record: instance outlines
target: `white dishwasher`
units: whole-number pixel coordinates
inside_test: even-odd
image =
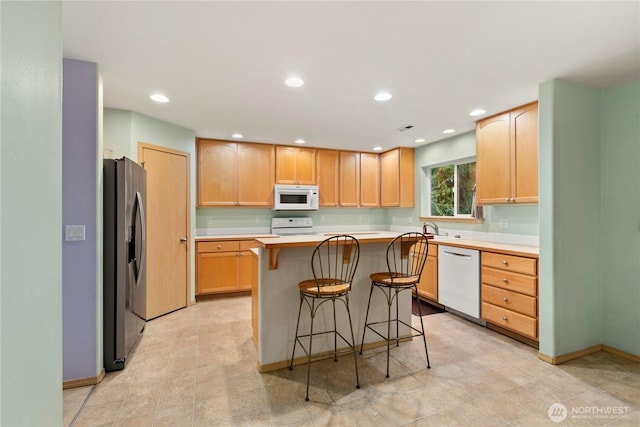
[[[438,302],[447,307],[477,319],[480,319],[480,278],[479,251],[470,249],[439,245],[438,250]]]

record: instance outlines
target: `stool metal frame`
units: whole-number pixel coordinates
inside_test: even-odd
[[[360,351],[362,355],[367,328],[386,341],[387,345],[387,355],[386,378],[389,378],[389,360],[390,342],[395,341],[398,347],[401,339],[422,336],[427,360],[427,368],[430,369],[430,365],[420,303],[418,305],[421,330],[416,328],[400,319],[398,297],[400,292],[407,290],[413,290],[417,297],[417,287],[427,258],[428,248],[428,241],[425,234],[414,232],[409,232],[396,237],[387,247],[386,256],[388,271],[370,274],[371,284]],[[387,304],[387,319],[382,321],[370,322],[368,317],[374,288],[380,289],[385,296]],[[401,323],[410,329],[410,335],[399,337],[399,327]],[[387,324],[386,336],[373,327],[382,324]],[[395,321],[395,339],[391,334],[391,326]],[[396,311],[393,320],[391,310],[394,300]]]
[[[307,383],[305,400],[309,402],[309,385],[313,338],[315,336],[326,334],[334,334],[334,361],[337,361],[338,350],[337,343],[339,336],[350,348],[343,353],[353,353],[356,377],[356,388],[360,389],[355,342],[349,304],[349,294],[359,259],[360,248],[357,239],[348,235],[336,235],[319,243],[314,250],[311,261],[313,279],[305,280],[299,283],[300,302],[294,343],[289,370],[293,369],[294,357],[297,345],[301,347],[307,356]],[[333,310],[333,329],[321,332],[314,332],[314,321],[319,308],[327,301],[331,301]],[[336,301],[341,301],[345,306],[349,322],[351,340],[346,339],[337,329],[336,322]],[[309,333],[299,335],[300,317],[304,303],[308,307],[311,319]],[[302,342],[303,338],[308,338],[308,349]]]

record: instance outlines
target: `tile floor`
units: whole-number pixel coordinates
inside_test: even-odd
[[[319,361],[312,365],[310,402],[304,401],[306,375],[304,366],[263,374],[256,372],[256,351],[251,336],[249,296],[225,299],[208,300],[149,322],[137,348],[125,371],[108,374],[97,386],[66,390],[64,394],[64,425],[89,426],[446,426],[541,426],[549,425],[586,426],[640,426],[640,365],[604,352],[597,353],[559,366],[553,366],[539,360],[534,349],[448,313],[425,316],[432,369],[427,370],[421,340],[403,343],[392,351],[391,379],[384,379],[385,355],[383,348],[370,350],[358,357],[361,389],[355,389],[352,357],[344,356],[337,361]],[[553,422],[548,415],[549,406],[560,402],[567,408],[568,416],[562,423]]]

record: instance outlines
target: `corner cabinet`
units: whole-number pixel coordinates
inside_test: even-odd
[[[247,291],[251,290],[254,279],[252,273],[252,253],[251,249],[256,247],[256,242],[245,240],[222,240],[218,241],[196,241],[196,296]]]
[[[244,206],[267,207],[273,206],[274,165],[275,154],[274,146],[265,144],[243,143],[197,138],[197,203],[199,207],[222,206]]]
[[[287,146],[276,146],[276,183],[281,184],[316,185],[315,159],[316,153],[316,148],[306,148]]]
[[[512,110],[478,121],[476,127],[476,170],[477,200],[479,204],[538,203],[538,103],[534,102]]]
[[[328,149],[316,149],[316,182],[319,188],[319,207],[337,207],[339,204],[339,151]]]
[[[380,196],[381,202],[380,206],[385,207],[414,207],[414,152],[413,148],[401,147],[385,152],[380,155],[381,180],[380,189]]]

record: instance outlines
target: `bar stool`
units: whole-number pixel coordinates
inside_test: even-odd
[[[428,239],[423,233],[410,232],[399,235],[389,243],[386,253],[386,259],[388,271],[370,274],[371,285],[360,352],[362,354],[367,328],[386,341],[387,345],[387,355],[386,378],[389,378],[389,359],[390,343],[395,340],[397,347],[401,339],[422,336],[424,343],[428,369],[430,369],[429,357],[420,304],[418,304],[421,330],[416,328],[400,319],[398,298],[401,291],[412,290],[417,294],[417,287],[426,261],[428,249]],[[380,289],[385,296],[387,304],[387,319],[382,321],[369,322],[369,311],[373,292],[375,288]],[[400,337],[399,332],[400,324],[410,328],[409,335]],[[385,323],[387,327],[386,336],[374,328]],[[395,318],[392,319],[391,308],[395,299]],[[395,338],[391,334],[391,326],[395,321]]]
[[[309,385],[313,338],[315,336],[326,334],[333,334],[334,342],[333,351],[334,361],[337,361],[338,350],[337,343],[339,336],[350,348],[339,353],[347,353],[352,352],[354,357],[356,380],[356,388],[360,389],[354,336],[349,305],[349,294],[359,259],[359,242],[354,237],[347,235],[337,235],[320,242],[313,251],[311,262],[313,279],[301,281],[298,285],[299,289],[300,301],[294,344],[289,369],[292,370],[296,347],[298,343],[307,356],[307,383],[305,400],[309,402]],[[331,301],[333,310],[333,329],[320,332],[314,332],[314,320],[320,307],[327,301]],[[337,330],[336,319],[336,301],[340,301],[344,304],[349,322],[350,341]],[[309,309],[310,317],[310,328],[308,334],[299,334],[300,318],[304,302]],[[303,338],[308,338],[308,349],[303,343]]]

